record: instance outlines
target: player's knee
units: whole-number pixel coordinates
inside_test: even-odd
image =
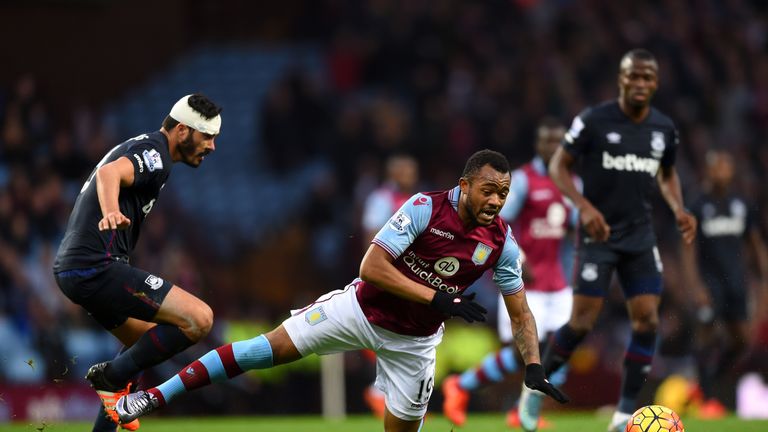
[[[272,351],[273,361],[273,365],[283,364],[292,362],[302,357],[295,345],[286,331],[281,325],[265,335]]]
[[[596,320],[596,315],[591,311],[584,311],[580,313],[575,311],[570,320],[569,325],[574,332],[580,335],[583,335],[591,332],[594,327]]]
[[[594,322],[591,320],[582,319],[584,320],[574,319],[569,322],[569,326],[572,328],[573,332],[581,336],[591,332],[594,327]]]
[[[213,310],[206,304],[203,302],[189,318],[187,327],[184,331],[188,338],[196,342],[205,337],[211,330],[213,323]]]
[[[633,318],[631,324],[633,332],[642,333],[656,332],[658,325],[659,320],[658,316],[655,312],[648,312],[650,313],[641,314],[638,316]]]

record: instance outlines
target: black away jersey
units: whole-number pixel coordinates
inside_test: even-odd
[[[697,241],[700,271],[706,275],[721,279],[742,279],[745,271],[743,248],[745,239],[752,227],[755,216],[755,212],[742,197],[734,194],[718,197],[711,194],[704,194],[696,200],[692,206],[691,211],[697,218],[699,222],[698,226]]]
[[[115,259],[127,259],[138,239],[143,221],[147,217],[170,174],[172,163],[167,139],[162,132],[157,131],[132,138],[116,146],[107,153],[90,175],[83,186],[72,211],[64,238],[59,248],[54,266],[54,272],[96,266]],[[98,200],[95,177],[96,170],[103,165],[116,160],[121,157],[127,157],[134,165],[134,182],[132,186],[120,189],[119,198],[120,211],[131,220],[131,224],[126,230],[99,231],[98,222],[103,217]]]
[[[678,139],[677,131],[671,119],[652,107],[648,116],[641,123],[635,123],[621,111],[618,101],[610,101],[585,110],[574,119],[563,143],[564,149],[581,163],[580,175],[583,181],[583,194],[604,216],[611,229],[611,235],[607,245],[621,249],[634,251],[652,247],[655,243],[650,210],[650,194],[656,183],[656,175],[661,166],[669,167],[674,165]]]

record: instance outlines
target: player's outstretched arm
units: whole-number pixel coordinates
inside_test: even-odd
[[[473,301],[474,295],[449,294],[437,291],[408,279],[398,270],[393,265],[394,258],[381,247],[373,243],[369,248],[361,263],[360,272],[360,279],[373,284],[379,288],[406,299],[420,303],[427,304],[448,316],[460,316],[468,322],[485,321],[486,309],[479,304]]]
[[[574,157],[560,146],[551,159],[548,167],[550,176],[562,193],[572,201],[579,212],[579,217],[582,225],[589,236],[596,241],[602,242],[608,240],[610,233],[610,227],[605,220],[601,212],[594,207],[578,190],[575,184],[571,172],[571,168],[575,161]]]
[[[685,243],[690,244],[694,239],[696,235],[697,222],[695,217],[684,207],[680,182],[674,166],[662,166],[657,173],[657,181],[662,195],[675,216],[677,225],[680,232]]]
[[[418,303],[429,304],[432,300],[436,291],[430,288],[415,282],[409,279],[405,276],[393,265],[394,257],[381,247],[376,244],[371,244],[361,262],[360,269],[360,278],[365,281],[375,285],[379,288],[401,297]]]
[[[127,187],[132,185],[134,181],[134,167],[130,160],[126,157],[121,157],[116,160],[100,167],[96,171],[96,185],[99,202],[103,217],[98,224],[100,230],[126,229],[132,222],[124,215],[120,211],[118,198],[121,187]]]
[[[541,363],[535,319],[527,303],[525,291],[521,290],[514,294],[504,296],[504,302],[511,320],[513,332],[515,336],[514,340],[523,360],[526,365],[525,384],[530,389],[541,391],[561,403],[569,402],[569,398],[547,380]]]
[[[515,336],[514,340],[516,345],[525,364],[536,363],[541,363],[539,349],[538,338],[535,319],[528,305],[524,290],[520,290],[514,294],[503,296],[506,308],[511,320],[512,330]]]

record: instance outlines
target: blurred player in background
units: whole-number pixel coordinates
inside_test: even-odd
[[[696,235],[696,219],[684,208],[680,184],[674,166],[678,140],[677,132],[672,120],[649,104],[658,86],[658,62],[647,50],[637,49],[626,53],[621,60],[618,77],[619,98],[585,110],[575,118],[562,144],[550,161],[550,175],[559,188],[579,210],[580,225],[573,307],[569,322],[555,333],[548,344],[543,361],[546,374],[551,374],[566,363],[575,349],[593,328],[601,310],[613,273],[617,272],[625,296],[632,332],[624,360],[620,398],[608,431],[621,431],[636,408],[636,398],[649,373],[655,348],[659,304],[662,287],[662,266],[652,225],[649,198],[655,182],[672,211],[685,243],[690,243]],[[536,431],[542,396],[524,386],[519,406],[521,425],[527,431]],[[583,194],[576,189],[571,172],[576,161],[580,161],[583,184]]]
[[[278,327],[265,335],[223,346],[210,352],[158,387],[125,396],[118,401],[116,409],[122,421],[130,421],[166,404],[179,395],[214,382],[234,377],[247,370],[265,368],[294,361],[312,353],[320,355],[366,348],[375,351],[377,356],[377,386],[386,394],[385,431],[416,431],[420,429],[433,388],[437,346],[442,339],[445,320],[457,315],[469,322],[484,321],[486,310],[462,292],[488,270],[494,270],[494,280],[502,292],[516,337],[515,342],[526,365],[525,381],[528,386],[550,395],[562,403],[568,399],[546,380],[540,362],[535,320],[527,304],[522,279],[518,247],[507,224],[498,215],[509,193],[510,177],[508,161],[499,153],[483,149],[470,157],[457,187],[442,192],[419,193],[409,198],[379,231],[361,262],[360,277],[343,289],[330,292],[305,308],[296,311]]]
[[[63,241],[59,248],[53,270],[57,284],[67,297],[87,310],[90,315],[117,338],[125,347],[114,360],[91,366],[86,377],[101,399],[108,417],[101,412],[94,426],[93,431],[115,431],[119,423],[113,407],[119,397],[126,394],[140,372],[169,358],[197,342],[207,335],[212,325],[213,313],[207,304],[170,282],[130,265],[129,257],[135,246],[142,226],[169,177],[173,162],[181,162],[197,168],[206,156],[215,150],[214,139],[219,134],[221,122],[220,109],[202,94],[184,96],[174,105],[158,131],[140,135],[116,146],[105,155],[84,184],[74,206]],[[121,424],[124,429],[134,430],[139,427],[138,421]]]
[[[363,211],[362,227],[364,231],[363,246],[366,251],[376,234],[387,221],[414,193],[419,180],[419,168],[418,163],[412,156],[404,154],[396,154],[388,157],[385,164],[386,178],[382,185],[373,191],[366,199]]]
[[[385,164],[386,178],[382,185],[371,193],[366,199],[362,216],[363,242],[364,252],[368,249],[375,235],[393,214],[415,193],[419,178],[419,171],[418,162],[411,156],[404,154],[396,154],[388,157]],[[385,410],[385,394],[373,384],[367,387],[364,392],[364,400],[376,417],[383,418]],[[364,356],[375,363],[375,354],[370,350],[363,350]]]
[[[568,285],[561,261],[561,246],[568,231],[576,225],[578,216],[548,175],[548,163],[563,139],[565,127],[555,119],[544,119],[538,126],[535,146],[536,156],[532,161],[512,173],[509,197],[499,215],[509,222],[523,254],[523,275],[526,287],[526,297],[536,321],[539,339],[542,343],[549,334],[564,325],[570,316],[572,301],[572,290]],[[444,397],[443,412],[450,421],[459,426],[464,424],[471,391],[492,382],[500,382],[509,374],[516,372],[518,368],[512,344],[514,336],[509,318],[500,299],[498,321],[499,340],[505,345],[500,350],[490,354],[477,366],[467,370],[460,375],[452,375],[446,378],[442,386]],[[507,424],[511,427],[520,427],[517,409],[513,408],[507,415]],[[565,367],[550,377],[550,382],[557,386],[562,385],[565,375]]]
[[[697,355],[700,388],[703,395],[703,403],[699,406],[698,413],[701,418],[719,418],[726,415],[726,408],[714,395],[714,385],[737,361],[745,352],[749,339],[747,298],[749,286],[743,251],[745,242],[749,245],[761,277],[763,292],[768,292],[768,253],[756,221],[758,220],[755,208],[731,188],[734,172],[733,156],[722,150],[711,150],[706,155],[707,170],[704,193],[691,205],[691,210],[700,222],[696,243],[683,248],[684,266],[691,286],[695,289],[699,326]]]

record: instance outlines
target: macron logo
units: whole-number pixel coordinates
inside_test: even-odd
[[[428,204],[429,201],[427,197],[426,197],[423,196],[418,198],[413,201],[413,205],[416,206],[424,205]]]
[[[659,169],[660,163],[657,159],[640,157],[634,154],[628,154],[620,156],[613,156],[607,152],[605,150],[602,155],[602,165],[604,169],[610,169],[619,171],[638,172],[645,172],[654,177]]]
[[[433,227],[434,228],[429,228],[431,233],[449,240],[454,240],[455,238],[454,234],[453,234],[449,232],[440,230]]]

